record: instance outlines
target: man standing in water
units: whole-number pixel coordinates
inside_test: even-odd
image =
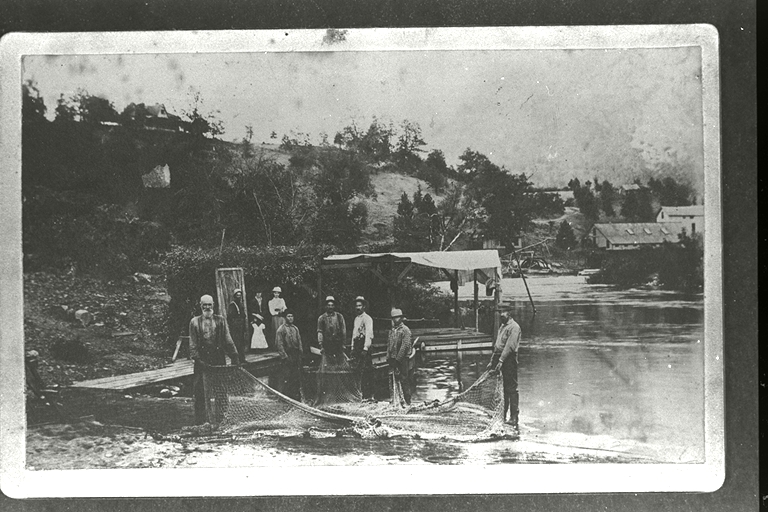
[[[492,357],[487,369],[501,372],[503,380],[504,396],[504,420],[516,430],[519,430],[518,420],[519,410],[518,377],[518,351],[521,334],[520,326],[512,318],[510,312],[502,311],[501,316],[502,326],[499,331],[497,339],[494,345]],[[509,411],[509,419],[507,420],[507,411]]]
[[[226,365],[226,359],[225,354],[230,357],[232,364],[238,364],[240,360],[238,352],[230,335],[227,323],[223,316],[214,314],[214,302],[211,295],[203,295],[200,299],[202,314],[193,318],[189,324],[190,346],[190,356],[194,363],[193,390],[195,414],[195,423],[199,425],[203,424],[207,421],[214,422],[214,418],[207,418],[206,402],[203,378],[204,365]],[[221,416],[226,408],[226,403],[220,403],[218,412]]]
[[[245,362],[246,348],[246,336],[245,311],[243,303],[243,295],[241,289],[237,289],[233,292],[234,297],[227,310],[227,321],[231,337],[238,351],[241,360]]]
[[[294,314],[289,310],[285,310],[284,314],[285,322],[278,329],[276,334],[275,343],[283,365],[284,379],[284,384],[283,393],[287,396],[299,401],[301,400],[301,376],[303,349],[302,341],[298,327],[294,325]]]
[[[408,372],[409,358],[412,348],[412,337],[410,329],[403,322],[403,312],[399,309],[395,308],[391,310],[392,328],[388,337],[387,361],[394,375],[396,381],[400,383],[402,387],[403,394],[406,404],[410,404],[411,395],[410,384],[408,381]]]
[[[342,315],[335,311],[335,298],[329,295],[326,299],[326,312],[318,318],[317,327],[317,339],[321,349],[325,355],[335,357],[340,356],[343,352],[343,347],[346,336],[346,328],[345,321]]]
[[[373,319],[366,313],[367,305],[367,300],[361,296],[355,298],[355,308],[357,315],[354,320],[352,333],[351,350],[352,356],[356,363],[357,368],[361,376],[361,391],[363,400],[373,398],[373,367],[370,353],[373,337]]]

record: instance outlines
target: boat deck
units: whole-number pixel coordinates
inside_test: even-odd
[[[161,368],[135,373],[77,382],[70,387],[79,388],[101,389],[123,391],[174,380],[191,376],[194,371],[194,366],[192,361],[188,359],[177,359],[173,363]],[[412,329],[413,338],[419,340],[418,349],[427,352],[457,350],[474,350],[492,347],[490,335],[469,329],[449,328]],[[279,355],[274,349],[260,353],[246,355],[246,367],[251,370],[267,367],[279,363]],[[381,368],[386,366],[386,341],[374,343],[372,354],[372,361],[375,368]],[[387,339],[377,336],[377,340]]]

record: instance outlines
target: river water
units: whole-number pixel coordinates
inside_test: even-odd
[[[475,444],[431,440],[334,438],[266,437],[243,444],[215,447],[187,459],[182,465],[210,466],[309,465],[424,464],[493,464],[515,462],[654,462],[687,463],[704,461],[703,325],[703,297],[655,290],[619,290],[605,285],[587,285],[583,278],[572,276],[529,278],[529,283],[536,307],[535,316],[520,279],[502,280],[503,299],[524,331],[519,356],[521,440],[505,440]],[[491,351],[423,353],[416,372],[414,401],[441,399],[467,388],[485,370]],[[460,287],[460,299],[472,299],[472,285]]]

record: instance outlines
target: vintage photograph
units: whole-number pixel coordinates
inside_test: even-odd
[[[535,467],[676,475],[680,488],[695,488],[684,467],[722,473],[723,431],[717,34],[703,26],[614,28],[571,30],[480,29],[330,30],[217,34],[219,38],[143,34],[135,51],[124,36],[108,35],[88,41],[51,40],[19,55],[18,87],[21,317],[16,319],[24,346],[11,348],[5,335],[2,350],[24,355],[20,403],[22,473],[32,480],[68,470],[183,469],[253,470],[265,475],[334,467],[349,471],[464,471],[454,491],[443,481],[442,492],[465,492],[474,467],[516,471]],[[413,492],[390,478],[292,491],[382,495]],[[274,494],[266,485],[223,490],[234,495]]]

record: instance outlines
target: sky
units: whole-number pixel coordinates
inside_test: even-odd
[[[703,190],[703,132],[700,49],[692,48],[554,50],[266,52],[227,54],[181,54],[26,56],[23,61],[23,80],[34,80],[43,97],[51,119],[60,93],[69,96],[80,88],[111,101],[119,113],[128,103],[163,104],[175,115],[189,108],[194,91],[200,93],[203,109],[224,122],[226,140],[242,140],[248,124],[254,127],[254,143],[271,142],[270,134],[308,133],[316,144],[323,132],[332,137],[353,121],[364,130],[374,117],[396,126],[406,119],[419,125],[428,150],[441,149],[450,165],[456,165],[465,149],[477,150],[513,173],[526,173],[537,186],[564,186],[571,177],[608,179],[617,185],[656,175],[661,168]]]

